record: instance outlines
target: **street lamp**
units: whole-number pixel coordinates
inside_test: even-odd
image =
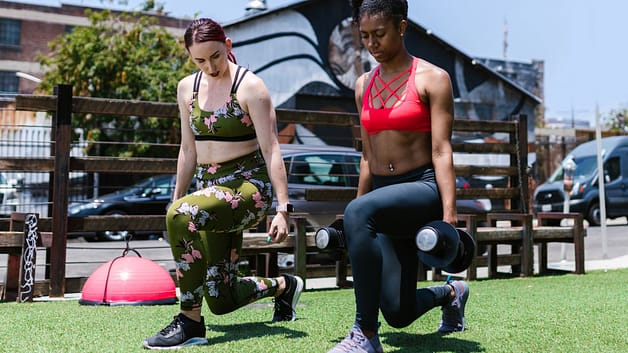
[[[572,192],[574,184],[574,174],[577,166],[572,157],[563,162],[563,184],[564,196],[563,213],[570,213],[570,196]],[[564,261],[566,260],[566,252],[565,245],[563,242],[561,245],[561,260]]]
[[[565,192],[565,199],[566,201],[565,206],[567,210],[563,212],[568,213],[569,211],[569,203],[568,203],[571,192],[573,188],[573,179],[575,170],[577,166],[573,159],[570,158],[563,162],[564,183],[563,188]]]
[[[26,73],[22,72],[16,72],[16,76],[36,83],[40,83],[42,80],[36,77]]]

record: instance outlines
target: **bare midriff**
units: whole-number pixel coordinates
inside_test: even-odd
[[[197,164],[203,164],[220,163],[236,159],[254,152],[259,149],[259,146],[256,139],[235,142],[233,141],[195,141],[197,154]]]
[[[385,130],[368,136],[370,145],[369,168],[371,173],[377,175],[396,175],[403,174],[425,165],[432,163],[431,133],[427,132],[405,132],[393,130]]]

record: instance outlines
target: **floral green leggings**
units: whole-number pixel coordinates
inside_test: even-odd
[[[238,277],[238,264],[242,243],[242,231],[256,225],[266,214],[272,202],[272,188],[264,161],[259,151],[252,154],[224,163],[207,165],[198,165],[195,177],[199,187],[198,191],[174,201],[168,211],[166,220],[170,244],[176,267],[176,274],[181,292],[180,305],[182,310],[190,310],[200,308],[204,297],[211,311],[215,314],[223,314],[231,312],[260,298],[271,296],[276,292],[278,285],[275,279],[256,277]]]

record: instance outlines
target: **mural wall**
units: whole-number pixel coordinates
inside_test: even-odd
[[[312,0],[264,12],[224,26],[234,43],[234,51],[240,64],[246,66],[265,80],[276,106],[282,108],[355,112],[353,85],[358,76],[377,65],[360,43],[358,34],[351,24],[351,10],[347,2]],[[452,79],[454,93],[456,118],[484,120],[504,120],[515,114],[528,114],[528,141],[534,141],[534,121],[535,107],[540,103],[539,99],[523,88],[435,36],[419,25],[411,22],[405,37],[408,50],[414,55],[432,62],[448,71]]]

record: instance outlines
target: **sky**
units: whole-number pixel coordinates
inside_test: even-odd
[[[625,23],[628,12],[628,1],[624,0],[448,0],[409,0],[409,19],[430,30],[438,37],[470,56],[503,59],[526,62],[533,60],[543,60],[545,65],[544,87],[546,118],[561,118],[568,122],[572,119],[587,121],[594,127],[596,111],[603,117],[609,114],[611,110],[628,109],[628,28]],[[210,17],[222,23],[242,18],[248,0],[155,0],[164,5],[164,10],[172,16],[185,18]],[[57,5],[63,3],[87,6],[120,6],[132,9],[143,2],[140,0],[13,0],[11,1]],[[265,0],[269,9],[298,2],[300,0]],[[507,45],[504,51],[504,37]]]

